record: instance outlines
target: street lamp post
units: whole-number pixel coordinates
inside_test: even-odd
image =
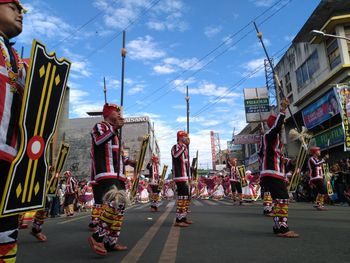
[[[313,30],[309,33],[316,35],[319,35],[323,37],[330,37],[342,39],[349,41],[350,41],[350,38],[344,36],[338,35],[328,34],[322,31],[317,30]]]

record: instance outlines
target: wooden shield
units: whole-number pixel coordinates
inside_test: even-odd
[[[20,144],[18,153],[15,159],[11,165],[9,173],[6,180],[5,191],[1,194],[0,217],[16,214],[32,210],[42,209],[45,204],[45,196],[47,183],[48,167],[49,145],[58,123],[59,116],[63,101],[70,67],[70,62],[64,59],[60,60],[56,58],[54,53],[50,54],[47,53],[44,45],[34,39],[31,54],[30,63],[28,71],[20,117]]]
[[[133,199],[136,195],[139,182],[140,173],[142,169],[146,152],[148,146],[149,140],[149,136],[148,134],[143,137],[143,141],[142,141],[140,150],[135,169],[136,178],[134,180],[131,191],[130,190],[130,195]]]
[[[162,191],[165,177],[167,171],[168,165],[164,165],[163,168],[160,180],[158,187],[158,190],[161,191]]]
[[[49,179],[47,190],[47,195],[50,196],[56,196],[58,187],[59,180],[59,176],[61,173],[63,168],[69,152],[70,146],[68,143],[62,142],[60,146],[60,147],[57,158],[55,163],[54,170],[51,176]]]
[[[297,189],[301,176],[302,169],[306,160],[308,154],[309,144],[310,139],[305,139],[305,143],[302,143],[300,146],[296,161],[295,169],[294,170],[291,178],[287,187],[289,192],[295,192]]]
[[[240,178],[241,183],[241,187],[246,187],[248,184],[245,177],[246,170],[244,165],[240,165],[242,166],[237,166],[238,173]]]

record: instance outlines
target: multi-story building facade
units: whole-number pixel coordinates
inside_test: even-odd
[[[71,170],[74,175],[81,179],[89,178],[90,174],[91,156],[90,158],[91,142],[91,137],[90,133],[93,127],[97,122],[101,121],[101,117],[90,117],[88,118],[79,118],[69,119],[65,129],[65,141],[70,144],[70,151],[65,166],[65,170]],[[144,161],[144,168],[150,160],[153,153],[160,157],[160,151],[157,140],[154,135],[154,131],[149,118],[150,117],[144,116],[142,117],[129,117],[125,118],[125,124],[122,130],[122,138],[125,154],[132,159],[137,159],[140,149],[141,142],[144,135],[149,134],[150,136],[149,144]],[[127,166],[126,172],[129,177],[133,173],[133,168]],[[147,169],[146,171],[142,171],[142,173],[147,173]]]
[[[313,144],[321,147],[321,150],[325,150],[331,153],[331,159],[337,159],[349,156],[344,150],[344,143],[341,125],[342,121],[340,108],[336,101],[332,102],[336,97],[334,87],[341,83],[348,83],[350,80],[350,42],[337,37],[324,37],[312,33],[313,29],[337,36],[344,37],[350,36],[350,1],[322,0],[294,39],[292,44],[282,58],[274,68],[281,82],[284,95],[288,98],[291,104],[290,108],[299,127],[303,126],[307,127],[314,136]],[[296,156],[300,143],[292,142],[287,138],[287,153],[291,156]],[[287,114],[286,131],[295,127],[290,114]]]
[[[276,73],[281,83],[284,96],[289,99],[291,112],[299,127],[305,126],[315,136],[310,144],[320,146],[322,150],[330,154],[331,161],[349,157],[349,152],[344,152],[344,136],[342,125],[341,111],[338,104],[334,103],[338,109],[331,109],[335,95],[334,87],[341,83],[350,83],[350,42],[343,38],[350,38],[350,1],[334,0],[322,0],[296,36],[288,50],[274,67]],[[300,146],[300,142],[291,141],[286,135],[284,140],[287,157],[296,157]],[[255,160],[257,145],[245,145],[243,148],[247,166]],[[259,133],[259,128],[255,123],[251,123],[238,134],[254,134]],[[289,113],[287,113],[285,129],[285,136],[295,125],[293,119]],[[313,29],[339,37],[328,37],[312,34]],[[277,99],[282,99],[282,93],[277,90]]]

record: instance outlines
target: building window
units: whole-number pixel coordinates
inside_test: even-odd
[[[284,76],[286,91],[288,95],[291,91],[292,93],[292,87],[290,79],[290,73],[288,72],[285,76],[285,78]]]
[[[319,69],[320,68],[319,63],[317,50],[315,50],[308,58],[296,71],[296,76],[297,80],[298,90],[302,90],[305,86],[305,85],[313,76]]]
[[[292,92],[288,97],[288,100],[290,104],[293,104],[294,100]]]
[[[332,69],[339,65],[341,63],[341,59],[339,49],[338,42],[336,38],[330,38],[332,37],[328,38],[327,38],[325,42],[326,46],[326,52],[328,57],[330,68]]]

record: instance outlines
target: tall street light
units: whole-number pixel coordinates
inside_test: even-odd
[[[313,30],[309,33],[316,35],[318,35],[324,37],[330,37],[342,39],[349,41],[350,41],[350,38],[344,36],[338,35],[328,34],[322,31],[317,30]]]

